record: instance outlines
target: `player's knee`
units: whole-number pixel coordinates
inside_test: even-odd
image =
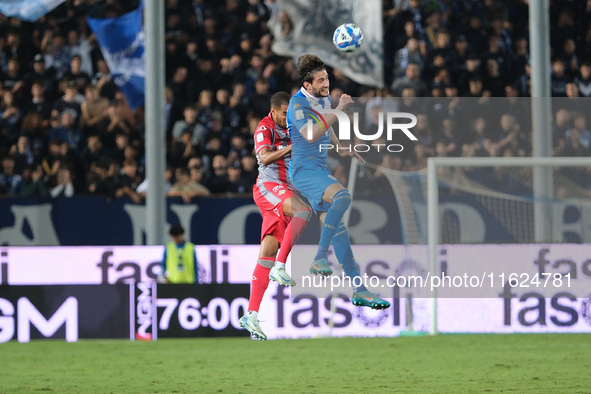
[[[295,211],[293,217],[296,218],[296,217],[306,221],[307,222],[309,222],[310,221],[312,216],[312,210],[306,207],[305,208],[297,209],[299,210]]]
[[[351,195],[347,189],[342,189],[344,190],[340,190],[334,195],[332,204],[337,208],[343,210],[347,210],[351,204],[352,199]]]

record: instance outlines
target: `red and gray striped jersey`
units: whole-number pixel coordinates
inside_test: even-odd
[[[259,155],[260,150],[265,147],[269,148],[273,152],[288,147],[291,143],[287,129],[282,128],[274,122],[270,114],[261,120],[254,134],[255,147],[256,155],[259,167],[259,173],[257,183],[262,182],[273,182],[287,184],[291,185],[291,181],[289,177],[289,161],[292,154],[288,154],[277,161],[268,165],[263,165]]]

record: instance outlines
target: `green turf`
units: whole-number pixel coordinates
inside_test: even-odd
[[[0,392],[8,393],[50,391],[64,393],[145,393],[156,392],[269,393],[306,392],[329,393],[434,392],[530,392],[591,393],[591,334],[565,334],[543,335],[444,335],[433,337],[361,338],[255,341],[245,338],[159,340],[155,342],[132,342],[124,340],[83,340],[75,343],[47,340],[21,344],[13,342],[0,344]]]

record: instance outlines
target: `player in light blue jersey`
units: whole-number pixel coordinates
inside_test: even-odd
[[[321,147],[331,143],[341,155],[353,155],[363,164],[363,159],[355,152],[339,149],[340,144],[331,126],[338,118],[333,114],[322,114],[323,110],[331,108],[328,73],[322,60],[316,56],[307,54],[300,57],[297,66],[297,75],[302,85],[301,89],[291,98],[287,115],[287,120],[292,146],[290,173],[293,185],[307,198],[323,224],[318,250],[315,259],[310,268],[311,274],[329,275],[333,272],[327,262],[328,249],[332,241],[335,254],[346,275],[351,278],[351,283],[362,283],[359,271],[355,262],[347,229],[342,221],[342,217],[351,204],[351,196],[347,189],[342,186],[327,167],[327,150]],[[384,309],[390,307],[390,303],[370,292],[362,285],[354,289],[352,303],[358,306],[367,306],[373,309]],[[351,96],[343,94],[336,109],[342,111],[352,102]],[[310,119],[312,127],[308,126]]]

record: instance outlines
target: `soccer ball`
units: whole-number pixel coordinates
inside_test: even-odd
[[[345,23],[336,28],[333,37],[333,42],[336,47],[341,51],[346,52],[353,52],[359,49],[363,41],[363,33],[359,27],[352,23]]]

